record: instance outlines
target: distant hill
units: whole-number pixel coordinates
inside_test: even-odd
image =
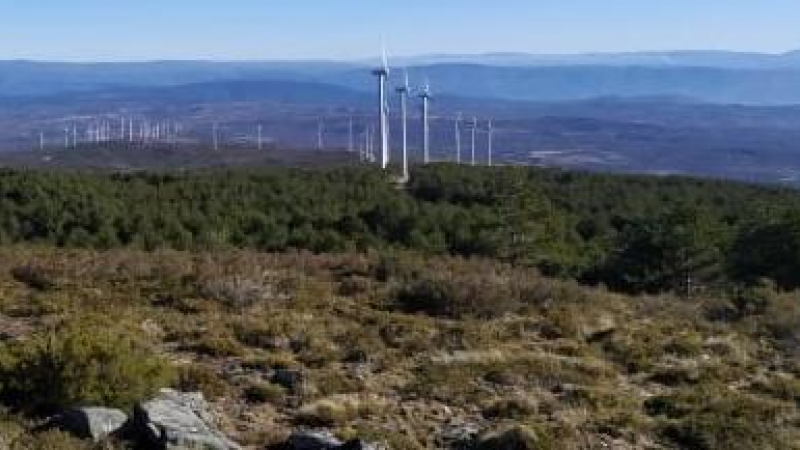
[[[555,54],[538,54],[511,52],[457,55],[453,54],[426,55],[398,59],[395,63],[412,66],[421,65],[463,63],[502,66],[562,66],[585,65],[658,67],[702,67],[736,69],[761,69],[800,68],[800,51],[777,54],[746,52],[695,50],[680,51],[609,53]]]
[[[456,95],[463,97],[547,101],[579,100],[605,96],[631,97],[650,96],[678,96],[709,102],[752,104],[800,104],[800,51],[777,55],[745,53],[688,51],[679,52],[550,56],[519,54],[494,54],[471,56],[447,55],[397,59],[392,61],[395,67],[408,66],[413,84],[420,85],[426,77],[431,81],[434,93]],[[277,80],[335,85],[365,92],[372,91],[374,82],[368,70],[371,61],[351,62],[302,61],[292,62],[229,62],[179,61],[83,64],[0,61],[0,96],[44,96],[72,92],[91,92],[135,88],[171,87],[204,83]]]
[[[9,96],[49,95],[66,92],[103,90],[116,87],[147,87],[170,86],[225,80],[282,79],[306,79],[309,74],[319,75],[326,73],[353,69],[358,65],[348,63],[307,61],[301,62],[221,62],[199,61],[163,61],[120,63],[73,63],[18,61],[0,61],[0,95]]]
[[[800,69],[768,69],[762,70],[701,67],[684,67],[606,66],[602,65],[521,67],[468,64],[437,64],[410,68],[410,76],[418,83],[425,79],[430,80],[434,93],[457,94],[463,96],[517,100],[556,101],[588,99],[605,96],[631,97],[652,96],[671,96],[684,97],[707,102],[749,104],[800,104]],[[368,73],[363,70],[327,75],[324,81],[359,89],[367,89],[371,87]]]

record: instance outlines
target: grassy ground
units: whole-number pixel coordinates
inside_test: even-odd
[[[244,252],[197,254],[171,252],[149,253],[126,251],[93,252],[22,248],[0,249],[0,332],[3,350],[69,324],[110,323],[127,330],[177,369],[171,383],[182,389],[204,391],[222,418],[222,428],[237,441],[256,449],[279,442],[293,429],[305,426],[328,427],[343,438],[358,436],[383,441],[397,449],[441,448],[468,428],[484,433],[484,448],[510,448],[502,440],[523,435],[538,445],[527,448],[686,448],[709,449],[800,448],[800,361],[795,349],[800,338],[800,304],[795,294],[777,294],[767,287],[720,298],[627,297],[544,278],[532,271],[510,268],[489,261],[418,257],[414,255],[356,255],[264,254]],[[38,417],[9,410],[4,413],[0,435],[11,448],[89,448],[56,433],[31,434]],[[86,324],[86,334],[103,339],[104,334]]]

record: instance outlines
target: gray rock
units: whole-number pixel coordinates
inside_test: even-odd
[[[357,439],[343,443],[328,431],[316,431],[306,430],[304,431],[295,431],[289,438],[284,447],[287,450],[386,450],[386,448],[380,445],[370,443]]]
[[[119,431],[126,423],[128,419],[126,414],[121,410],[97,407],[89,407],[85,408],[74,408],[63,412],[54,419],[54,425],[60,429],[76,436],[82,439],[91,439],[97,442]]]
[[[304,379],[303,373],[299,370],[281,369],[276,369],[271,379],[271,383],[279,385],[293,392],[297,392],[302,386]]]
[[[287,442],[287,450],[331,450],[338,449],[344,444],[328,431],[313,431],[307,430],[305,431],[295,431],[289,438]]]
[[[386,447],[378,444],[370,443],[357,439],[348,442],[337,448],[337,450],[386,450]]]
[[[227,438],[214,427],[214,421],[206,401],[201,393],[180,393],[173,390],[166,389],[161,391],[160,395],[156,398],[136,406],[134,411],[133,430],[144,443],[150,448],[166,450],[238,450],[242,448]]]

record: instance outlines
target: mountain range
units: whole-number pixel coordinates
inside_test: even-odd
[[[465,97],[541,101],[581,100],[607,96],[625,97],[670,96],[705,102],[774,105],[800,103],[800,52],[789,52],[781,55],[711,51],[679,51],[674,52],[568,55],[493,54],[475,55],[436,55],[396,59],[390,62],[396,67],[406,67],[415,85],[430,81],[434,93]],[[134,87],[165,87],[210,82],[272,80],[321,83],[366,92],[372,90],[372,81],[368,69],[375,61],[336,62],[332,61],[216,62],[206,61],[165,61],[118,63],[72,63],[17,61],[0,61],[0,96],[41,96],[73,92],[89,92]]]

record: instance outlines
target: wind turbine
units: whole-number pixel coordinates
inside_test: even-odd
[[[432,97],[430,91],[430,86],[428,80],[426,83],[422,91],[419,96],[422,102],[422,128],[423,160],[425,164],[430,164],[430,139],[429,116],[429,102]]]
[[[263,144],[262,134],[263,132],[263,127],[260,123],[257,128],[257,136],[258,150],[262,150]]]
[[[405,183],[409,178],[408,153],[407,114],[407,102],[410,91],[408,72],[406,70],[405,77],[405,81],[404,85],[400,86],[396,90],[400,98],[402,137],[402,144],[403,172],[402,179]]]
[[[317,149],[319,150],[323,150],[324,148],[324,128],[325,124],[324,123],[324,119],[320,118],[318,122],[317,137]]]
[[[354,150],[354,127],[352,115],[351,115],[349,119],[348,126],[349,124],[348,133],[348,152],[352,153]]]
[[[40,150],[44,150],[45,144],[44,132],[39,132],[39,146]]]
[[[214,149],[215,151],[219,149],[218,127],[218,125],[215,121],[213,124],[213,141]]]
[[[388,60],[386,54],[385,45],[382,51],[382,66],[372,71],[372,74],[377,77],[378,81],[379,113],[379,134],[381,154],[381,166],[384,170],[388,167],[389,157],[388,118],[387,109],[388,109],[386,91],[386,86],[389,74]]]
[[[473,117],[471,135],[471,165],[474,166],[476,165],[476,137],[477,133],[478,121],[477,117]]]
[[[487,147],[488,159],[488,166],[492,168],[493,162],[493,133],[494,135],[493,121],[488,119],[487,129],[488,149]]]
[[[456,154],[456,160],[457,164],[461,164],[461,160],[462,148],[461,149],[462,139],[461,126],[463,119],[462,113],[459,113],[456,118],[455,123],[455,132]]]

